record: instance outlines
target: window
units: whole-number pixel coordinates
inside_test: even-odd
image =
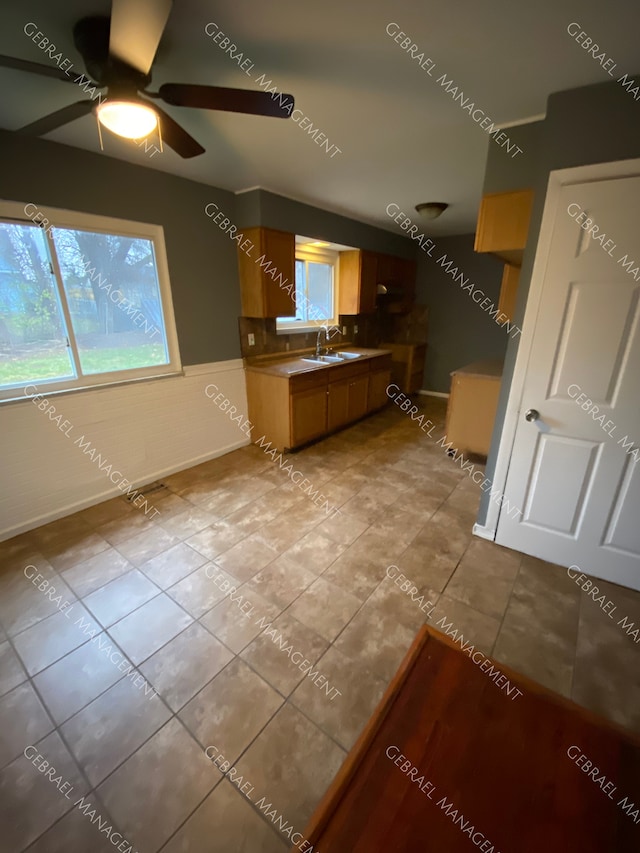
[[[177,372],[180,368],[161,227],[41,208],[33,204],[4,203],[0,205],[0,398],[19,398],[27,386],[37,385],[40,391],[92,386]]]
[[[295,270],[296,298],[296,317],[277,318],[276,331],[290,331],[308,328],[317,328],[322,325],[337,325],[337,291],[336,287],[338,252],[322,249],[317,249],[300,244],[296,247]]]

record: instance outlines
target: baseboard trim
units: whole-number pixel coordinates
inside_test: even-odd
[[[450,394],[448,393],[432,391],[424,390],[419,390],[417,393],[421,395],[436,397],[441,398],[449,398]]]
[[[115,487],[99,494],[65,506],[48,513],[32,518],[21,524],[4,530],[0,532],[0,542],[29,531],[46,524],[96,505],[122,494],[119,488]],[[218,449],[211,453],[207,453],[170,467],[152,472],[145,476],[136,488],[141,489],[146,485],[179,472],[193,467],[236,450],[244,446],[248,446],[251,442],[247,438]]]
[[[487,540],[491,541],[495,541],[495,530],[486,526],[475,523],[473,526],[472,531],[474,535]]]

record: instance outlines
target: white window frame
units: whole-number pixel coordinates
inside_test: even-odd
[[[338,270],[339,252],[329,249],[301,244],[297,244],[295,250],[295,260],[309,261],[328,264],[333,267],[332,298],[332,317],[325,319],[297,320],[293,318],[282,317],[276,319],[276,333],[281,334],[297,333],[308,331],[317,331],[321,328],[337,326],[339,321],[338,307]]]
[[[72,391],[112,385],[119,385],[146,379],[155,379],[166,376],[183,375],[174,315],[163,226],[61,209],[40,205],[36,202],[20,202],[0,200],[0,219],[43,228],[46,218],[45,235],[54,269],[61,307],[70,336],[74,334],[54,243],[51,234],[46,230],[49,226],[146,239],[153,243],[155,261],[169,360],[167,364],[94,374],[83,374],[73,379],[36,379],[0,389],[0,403],[28,398],[40,393]],[[37,208],[38,214],[31,217],[24,211],[27,206]],[[38,390],[25,395],[26,388],[36,385]]]

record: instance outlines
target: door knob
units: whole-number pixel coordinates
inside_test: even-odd
[[[538,420],[540,416],[539,411],[535,409],[529,409],[525,415],[525,420],[529,422],[534,422]]]

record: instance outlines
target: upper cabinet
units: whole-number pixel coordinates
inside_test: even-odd
[[[352,315],[374,313],[376,309],[378,284],[386,285],[390,298],[387,302],[387,310],[393,312],[410,311],[415,298],[416,264],[414,260],[409,260],[389,255],[362,250],[341,251],[339,262],[339,313]]]
[[[378,258],[375,253],[363,250],[341,251],[339,258],[339,314],[345,314],[349,315],[375,313],[376,307]]]
[[[295,234],[259,227],[244,230],[244,235],[254,243],[250,255],[238,249],[238,258],[242,308],[242,317],[269,318],[295,316]]]
[[[533,198],[533,190],[526,189],[521,191],[489,194],[483,197],[480,208],[475,241],[475,251],[490,253],[510,264],[517,266],[521,265],[529,227]]]

